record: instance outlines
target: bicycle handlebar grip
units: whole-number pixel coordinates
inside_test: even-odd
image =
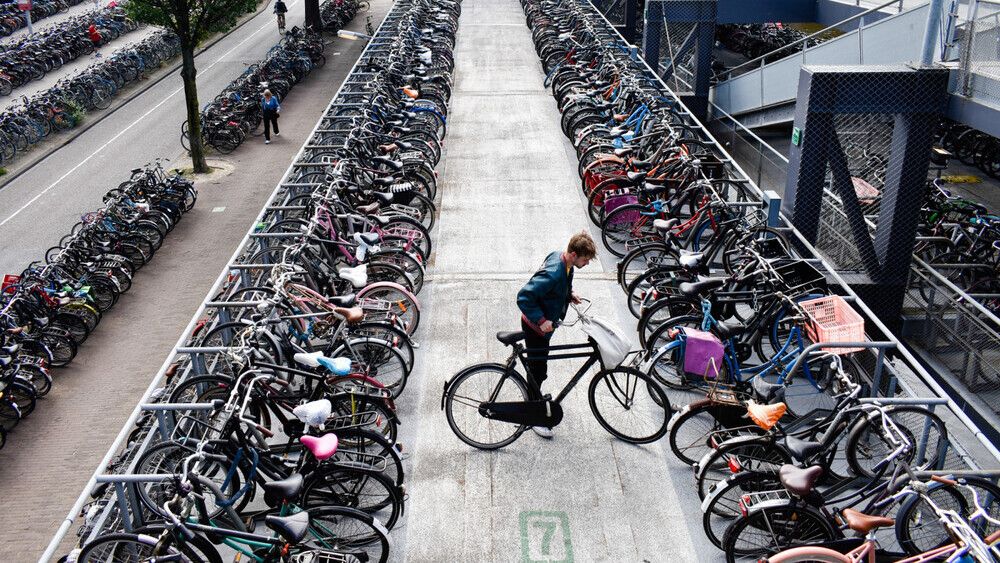
[[[929,478],[933,481],[947,485],[953,486],[958,484],[957,481],[938,475],[934,475]]]
[[[267,428],[263,426],[258,424],[257,426],[256,424],[256,429],[269,438],[274,436],[274,433]]]

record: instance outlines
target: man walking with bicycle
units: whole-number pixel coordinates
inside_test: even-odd
[[[541,385],[547,377],[547,357],[551,338],[558,322],[564,319],[569,303],[579,303],[579,298],[572,290],[573,269],[585,267],[596,255],[596,245],[588,233],[582,231],[572,236],[564,252],[554,251],[547,256],[542,265],[518,293],[517,304],[522,314],[521,327],[526,336],[525,341],[526,348],[531,349],[530,356],[535,359],[526,362],[529,391],[533,400],[542,399]],[[544,438],[552,438],[552,428],[533,427],[535,433]]]
[[[285,15],[288,10],[286,5],[283,0],[275,0],[273,11],[277,18],[279,33],[283,33],[285,30]]]

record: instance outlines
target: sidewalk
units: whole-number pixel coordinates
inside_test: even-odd
[[[177,339],[288,166],[364,46],[364,42],[336,40],[326,48],[327,65],[296,86],[286,101],[281,123],[282,134],[265,147],[262,137],[253,137],[224,160],[235,168],[231,175],[197,185],[200,195],[197,205],[171,233],[151,263],[136,275],[133,287],[107,315],[68,368],[54,371],[53,392],[38,404],[37,411],[10,434],[6,447],[0,453],[0,495],[4,500],[4,509],[0,515],[0,542],[4,547],[4,561],[36,561]],[[375,0],[372,4],[373,22],[381,21],[391,1]],[[364,32],[365,15],[360,13],[347,28]],[[59,553],[67,553],[76,539],[74,526]],[[165,155],[178,165],[178,155]]]
[[[408,518],[397,548],[404,561],[679,561],[718,560],[717,552],[703,537],[700,528],[701,515],[690,469],[673,460],[665,443],[637,447],[615,440],[601,428],[589,410],[586,376],[564,402],[565,418],[549,442],[528,431],[516,442],[497,452],[476,451],[455,438],[440,407],[443,383],[462,367],[482,361],[503,361],[510,351],[494,339],[497,331],[519,329],[515,295],[547,253],[564,247],[571,234],[589,227],[571,146],[561,133],[554,101],[542,84],[544,78],[519,4],[514,0],[464,0],[456,52],[456,81],[449,120],[448,146],[439,169],[442,196],[435,254],[422,298],[428,304],[427,323],[418,336],[423,346],[409,391],[401,401],[402,442],[413,455],[407,475]],[[594,301],[593,312],[634,332],[634,324],[614,279],[615,259],[606,253],[575,276],[574,290]],[[551,361],[545,390],[556,394],[580,366],[579,360]],[[581,342],[584,337],[577,327],[558,330],[555,343]]]

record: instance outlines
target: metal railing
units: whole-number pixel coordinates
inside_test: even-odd
[[[865,17],[893,5],[898,5],[897,13],[903,12],[903,0],[890,0],[880,5],[866,10],[837,22],[797,40],[741,64],[717,75],[719,81],[728,80],[734,76],[748,71],[755,67],[761,67],[774,60],[776,53],[805,50],[810,47],[809,42],[817,39],[846,24],[860,20],[859,28],[863,26]],[[860,0],[856,0],[856,5],[860,6]]]

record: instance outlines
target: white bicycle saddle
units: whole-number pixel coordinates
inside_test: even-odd
[[[692,268],[699,265],[705,253],[697,252],[693,252],[682,249],[678,260],[681,265],[688,268]]]
[[[355,287],[362,287],[367,285],[367,264],[361,264],[352,268],[348,267],[340,268],[338,272],[339,277],[351,283]]]
[[[293,357],[296,362],[311,367],[317,367],[322,366],[334,375],[343,376],[348,375],[351,370],[351,359],[344,357],[330,358],[323,355],[322,352],[313,352],[309,353],[296,353]]]
[[[293,414],[303,423],[308,426],[320,428],[330,416],[332,412],[332,404],[327,398],[314,401],[308,402],[298,406],[293,409]]]
[[[357,245],[356,253],[356,258],[360,261],[364,261],[371,251],[377,249],[378,235],[375,233],[355,233],[352,237]]]

